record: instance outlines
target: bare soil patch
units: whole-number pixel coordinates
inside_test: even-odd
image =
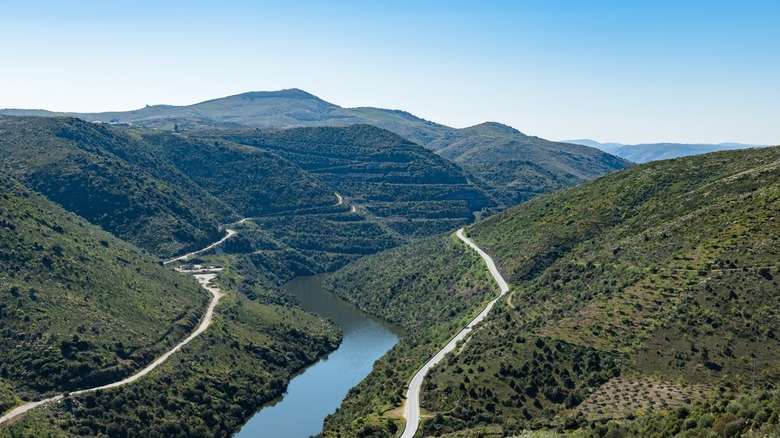
[[[708,391],[707,387],[700,385],[684,384],[648,379],[640,379],[621,376],[610,380],[595,391],[577,407],[576,411],[582,412],[587,418],[622,417],[629,413],[653,411],[659,412],[671,409],[679,406],[690,405],[693,401],[704,398]]]

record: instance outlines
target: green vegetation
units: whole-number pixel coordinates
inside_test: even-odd
[[[55,434],[84,435],[220,436],[234,431],[253,411],[284,391],[290,375],[337,346],[338,334],[333,326],[299,310],[277,287],[294,276],[334,270],[367,256],[331,278],[330,288],[366,309],[404,327],[410,335],[379,362],[367,380],[349,394],[343,408],[329,419],[326,434],[390,434],[401,425],[392,411],[400,406],[404,383],[420,365],[470,319],[496,290],[479,257],[449,234],[374,256],[369,256],[415,239],[453,230],[521,198],[506,198],[513,179],[532,175],[524,170],[503,180],[474,168],[471,172],[396,134],[368,125],[263,131],[244,129],[244,122],[258,116],[255,101],[286,106],[300,125],[334,120],[392,126],[428,145],[452,129],[418,119],[408,113],[367,108],[346,111],[296,90],[235,96],[231,103],[243,108],[233,120],[214,120],[225,101],[206,102],[194,114],[171,107],[151,107],[136,113],[161,130],[90,123],[70,118],[0,117],[0,162],[8,175],[45,196],[47,200],[8,179],[0,226],[2,267],[0,297],[0,409],[5,410],[24,400],[114,381],[140,368],[178,341],[197,324],[208,298],[191,279],[163,269],[155,258],[92,227],[87,221],[162,258],[200,248],[222,236],[222,225],[252,218],[235,226],[241,234],[195,261],[226,266],[219,280],[228,295],[217,309],[216,325],[138,384],[80,397],[29,414],[0,431],[0,436]],[[573,382],[554,396],[574,400],[618,372],[624,353],[535,332],[526,338],[541,340],[554,351],[518,344],[517,355],[547,368],[555,360],[554,372]],[[557,167],[541,163],[540,177],[523,198],[586,179],[608,169],[579,155]],[[448,414],[429,423],[436,434],[479,425],[462,418],[482,408],[489,384],[477,382],[467,388],[461,417]],[[554,407],[540,388],[538,411],[547,416]],[[449,401],[431,399],[425,401],[446,414]],[[561,357],[582,357],[573,365],[557,365]],[[510,373],[516,387],[530,383]],[[442,371],[442,387],[455,380]],[[51,200],[85,220],[53,206]]]
[[[0,314],[0,413],[22,402],[56,392],[71,391],[113,382],[135,372],[178,342],[198,324],[208,297],[190,277],[162,268],[154,259],[56,206],[5,177],[0,177],[0,272]],[[282,394],[291,375],[336,347],[340,339],[337,327],[287,304],[263,304],[230,294],[222,299],[212,327],[150,375],[131,385],[68,399],[63,403],[36,410],[0,430],[0,436],[80,436],[102,434],[113,436],[220,436],[234,432],[257,408]],[[261,286],[242,285],[245,293],[260,297],[274,296]],[[224,272],[229,284],[238,276],[230,270]]]
[[[780,411],[780,391],[762,391],[754,395],[746,395],[730,401],[725,397],[714,397],[709,400],[697,403],[692,406],[682,406],[665,413],[653,413],[637,417],[596,421],[589,424],[583,420],[581,430],[574,431],[574,435],[584,437],[617,436],[660,436],[705,437],[709,436],[726,437],[736,437],[741,436],[758,437],[777,436],[780,432],[780,423],[777,416]]]
[[[251,217],[280,212],[330,205],[335,202],[332,189],[324,185],[295,165],[274,154],[250,147],[217,141],[208,143],[178,135],[144,131],[144,139],[159,150],[159,156],[164,156],[177,168],[206,191],[217,197],[232,207],[244,217]]]
[[[364,258],[343,268],[325,281],[325,287],[365,310],[404,328],[407,334],[400,342],[375,364],[374,369],[361,383],[350,391],[340,409],[326,419],[324,436],[393,436],[393,431],[400,428],[399,414],[392,412],[401,406],[405,385],[417,369],[476,314],[476,310],[492,297],[496,291],[480,257],[464,245],[454,235],[431,237],[416,243]]]
[[[380,251],[397,245],[403,241],[395,232],[380,224],[369,215],[351,212],[348,203],[337,203],[336,189],[318,177],[272,151],[234,143],[221,138],[192,138],[166,133],[139,131],[147,143],[154,149],[157,156],[164,157],[206,191],[218,198],[245,217],[252,217],[250,221],[235,225],[242,233],[216,250],[236,257],[221,260],[226,264],[235,264],[242,269],[246,281],[275,287],[295,276],[334,270],[363,255]],[[328,128],[331,141],[336,141],[350,131]]]
[[[333,271],[365,255],[398,245],[400,239],[390,235],[381,227],[372,222],[368,222],[362,215],[350,212],[348,205],[339,206],[341,213],[326,213],[318,214],[315,210],[300,214],[272,215],[256,218],[234,226],[240,233],[215,250],[220,254],[217,260],[220,264],[234,266],[241,275],[235,286],[240,292],[253,285],[263,285],[267,288],[274,289],[296,276]]]
[[[177,437],[222,437],[231,435],[260,407],[283,393],[292,374],[334,349],[339,341],[338,329],[332,324],[295,308],[260,304],[230,294],[222,299],[211,327],[149,375],[130,385],[81,396],[73,396],[60,403],[30,412],[9,426],[0,429],[0,437],[45,436]]]
[[[525,135],[510,127],[490,122],[463,129],[455,129],[419,118],[404,111],[365,107],[361,108],[342,108],[296,88],[272,92],[251,92],[212,100],[188,106],[156,105],[134,111],[91,114],[69,114],[89,121],[118,122],[165,130],[191,133],[200,131],[219,130],[231,131],[240,128],[269,129],[333,126],[370,125],[392,132],[459,164],[473,174],[472,182],[491,194],[493,199],[508,206],[523,202],[540,194],[547,193],[592,179],[605,173],[626,167],[631,163],[590,147],[550,141]],[[0,110],[0,114],[19,115],[66,115],[42,111]],[[410,230],[413,235],[430,235],[447,230],[442,226],[437,228],[427,226],[422,233]]]
[[[571,144],[555,142],[536,137],[528,136],[510,127],[496,123],[484,123],[475,126],[454,131],[427,145],[431,149],[440,155],[457,163],[483,180],[492,188],[494,196],[507,205],[515,205],[539,195],[582,183],[612,171],[627,167],[632,163],[593,148]]]
[[[744,395],[733,399],[727,394],[716,394],[708,399],[684,404],[658,412],[650,410],[643,415],[637,415],[629,411],[618,416],[595,419],[590,419],[583,415],[568,418],[564,425],[559,425],[556,429],[523,430],[512,438],[542,438],[566,436],[588,438],[638,436],[670,436],[694,438],[703,437],[760,437],[777,436],[780,432],[780,422],[777,414],[780,410],[780,391],[773,391],[760,391],[753,395]],[[439,436],[450,438],[475,436],[492,437],[503,437],[503,428],[496,426],[483,426],[458,432],[448,433]]]
[[[157,254],[168,255],[198,247],[216,239],[219,225],[236,217],[231,209],[195,185],[176,169],[147,152],[149,148],[141,142],[115,130],[74,119],[0,117],[0,162],[10,175],[59,204],[120,238]]]
[[[163,268],[156,259],[98,229],[5,176],[0,176],[0,351],[0,413],[25,401],[56,393],[67,392],[117,381],[136,371],[183,339],[200,322],[208,297],[191,277]],[[262,405],[281,395],[292,375],[338,345],[340,335],[335,325],[295,308],[262,285],[245,281],[230,267],[223,273],[229,294],[221,300],[211,327],[150,375],[128,386],[69,398],[64,402],[30,412],[0,429],[0,436],[83,436],[105,434],[111,436],[224,436],[233,432]],[[256,302],[245,299],[243,294],[261,298]]]
[[[15,396],[28,401],[42,395],[91,387],[119,380],[144,366],[185,337],[199,322],[209,297],[194,281],[163,268],[152,257],[92,226],[4,176],[0,176],[0,405],[2,412],[16,403]]]
[[[511,434],[542,427],[603,435],[610,429],[636,435],[675,433],[690,430],[689,436],[701,436],[713,432],[724,437],[749,430],[775,431],[778,417],[774,393],[728,405],[728,400],[751,392],[754,366],[757,390],[774,390],[780,382],[780,345],[776,333],[776,310],[780,300],[776,212],[780,210],[780,148],[720,153],[642,165],[551,195],[543,196],[476,224],[467,233],[495,259],[513,288],[509,297],[500,303],[462,348],[430,373],[423,391],[423,406],[432,417],[422,424],[425,436],[458,432]],[[412,298],[396,300],[393,306],[374,306],[366,308],[399,320],[433,292],[430,285],[415,290]],[[367,408],[361,415],[331,417],[325,434],[346,429],[373,415]],[[363,274],[363,282],[380,281],[393,266],[388,260],[387,266],[373,266]],[[355,400],[377,389],[361,385],[359,394],[350,394],[341,410],[355,412]],[[697,417],[686,425],[687,413],[678,421],[671,415],[692,404]],[[385,302],[368,292],[354,299],[359,303]],[[367,436],[387,436],[387,432],[375,427],[365,432]],[[430,252],[415,263],[425,267],[435,256]],[[399,279],[400,284],[417,282],[413,272]],[[364,383],[383,383],[376,370]]]
[[[467,252],[466,247],[453,235],[430,238],[363,259],[340,270],[326,279],[323,287],[356,304],[363,310],[411,332],[416,332],[422,329],[464,313],[471,314],[476,306],[490,296],[493,288],[489,277],[481,268],[479,255]],[[397,312],[402,306],[406,311]]]
[[[396,245],[400,242],[396,237],[389,234],[386,230],[375,223],[367,221],[362,215],[348,213],[341,214],[297,215],[266,217],[253,220],[260,228],[266,230],[278,240],[287,246],[301,250],[308,250],[344,254],[371,254]]]
[[[776,282],[777,262],[773,217],[780,201],[780,148],[766,150],[732,152],[650,164],[621,172],[555,195],[534,200],[510,212],[492,217],[469,230],[474,239],[497,259],[515,289],[507,307],[497,313],[474,338],[464,354],[474,359],[472,365],[487,370],[470,380],[499,394],[502,386],[493,378],[501,362],[486,360],[508,349],[512,334],[537,336],[617,356],[621,373],[633,380],[649,377],[661,382],[671,381],[701,384],[711,392],[721,388],[726,393],[743,392],[753,376],[749,365],[754,357],[761,387],[773,388],[778,378],[777,358],[780,348],[772,331],[775,306],[778,299]],[[430,393],[429,404],[444,409],[454,406],[444,395],[456,370],[448,366],[431,381],[440,388]],[[522,419],[522,406],[493,419],[508,431],[539,425]],[[565,404],[553,406],[548,421],[564,423],[578,413]],[[509,362],[515,369],[529,364],[527,359],[517,358]],[[653,406],[658,412],[673,408],[674,402]],[[505,330],[507,336],[495,336]]]
[[[276,153],[301,167],[345,197],[350,203],[366,209],[382,223],[388,225],[396,234],[421,236],[435,234],[472,221],[476,212],[496,204],[486,196],[483,189],[469,182],[468,176],[458,167],[427,150],[392,133],[369,125],[358,125],[342,128],[304,128],[279,131],[248,131],[220,132],[197,135],[249,145]],[[405,213],[414,210],[412,216]]]
[[[0,160],[12,175],[59,204],[121,238],[164,257],[200,248],[220,236],[220,225],[245,217],[254,217],[278,237],[283,248],[307,259],[336,256],[345,261],[395,246],[410,237],[420,237],[442,232],[470,222],[483,209],[495,205],[459,168],[432,153],[389,132],[369,126],[301,129],[284,131],[233,131],[201,134],[189,137],[174,133],[92,124],[69,118],[3,117]],[[342,193],[348,202],[337,206],[334,192]],[[350,204],[360,207],[358,214],[349,214]],[[340,267],[343,261],[329,266]]]

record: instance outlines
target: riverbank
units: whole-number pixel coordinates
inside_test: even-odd
[[[336,348],[341,340],[341,333],[336,325],[299,309],[288,306],[261,303],[241,298],[228,289],[215,310],[211,327],[146,376],[130,385],[70,397],[62,402],[42,407],[0,427],[0,438],[25,435],[62,437],[105,434],[111,436],[142,436],[149,438],[174,436],[181,433],[191,436],[233,435],[262,406],[283,394],[293,375]]]
[[[322,283],[329,274],[320,274],[315,276],[297,277],[284,285],[285,291],[297,298],[304,310],[329,319],[339,326],[343,333],[343,340],[337,349],[293,378],[282,398],[265,407],[252,417],[235,437],[240,438],[250,438],[258,436],[272,436],[278,438],[296,438],[319,434],[322,429],[325,417],[335,411],[349,391],[371,372],[374,362],[380,358],[401,339],[402,331],[370,315],[332,294],[322,289]]]

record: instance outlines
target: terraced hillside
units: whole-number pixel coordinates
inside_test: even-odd
[[[355,108],[343,108],[298,89],[269,92],[250,92],[211,100],[187,106],[156,105],[133,111],[85,114],[73,113],[67,114],[89,121],[131,124],[169,131],[190,132],[219,129],[230,130],[239,128],[274,129],[331,126],[341,127],[358,124],[366,124],[385,129],[457,162],[482,179],[492,189],[491,194],[509,207],[543,193],[547,193],[582,182],[632,164],[591,147],[549,141],[525,135],[514,129],[497,123],[484,123],[470,128],[456,129],[419,118],[405,111],[367,107]],[[0,110],[0,114],[49,116],[66,114],[35,110]]]
[[[296,165],[273,153],[224,141],[207,142],[179,135],[143,130],[140,134],[156,158],[168,162],[200,187],[232,208],[243,217],[249,217],[329,206],[335,202],[334,190],[302,170]]]
[[[304,128],[276,131],[241,131],[209,134],[204,138],[216,138],[253,146],[273,152],[296,164],[345,197],[351,205],[366,211],[384,226],[401,235],[415,237],[426,236],[452,229],[469,222],[485,208],[496,206],[495,202],[486,195],[483,187],[470,180],[468,175],[458,167],[421,147],[387,131],[368,125],[357,125],[343,128]]]
[[[117,236],[163,256],[186,252],[218,239],[221,226],[244,217],[289,215],[297,217],[310,212],[336,213],[350,212],[346,204],[336,207],[337,199],[333,188],[275,153],[224,141],[202,141],[171,133],[101,126],[73,119],[3,117],[0,135],[0,162],[8,171],[51,199]],[[349,252],[364,253],[372,248],[385,249],[392,238],[390,229],[373,234],[380,235],[379,242],[361,246],[360,250],[350,247]],[[308,229],[326,240],[328,235],[307,222]],[[351,221],[363,219],[361,215],[352,215]]]
[[[579,431],[581,435],[612,433],[678,433],[691,428],[693,436],[727,430],[776,432],[776,389],[780,381],[780,342],[776,339],[780,245],[775,216],[780,209],[780,147],[703,155],[637,166],[552,195],[543,196],[469,227],[468,235],[494,257],[511,285],[512,292],[455,355],[433,370],[423,390],[423,406],[430,414],[422,434],[512,434],[531,427]],[[437,306],[429,301],[433,290],[425,278],[412,275],[398,280],[420,295],[391,305],[393,293],[354,299],[395,314],[436,312]],[[345,399],[344,412],[327,423],[326,435],[350,429],[358,418],[391,418],[394,401],[369,405],[355,404],[373,385]],[[341,277],[349,291],[383,277],[385,269],[367,270],[357,278]],[[435,259],[410,245],[408,254],[418,254],[414,266],[436,267]],[[767,390],[760,398],[748,398],[727,409],[728,400],[752,393],[754,375],[756,391]],[[375,421],[366,436],[390,436]],[[376,369],[406,370],[384,359]],[[764,411],[759,417],[750,413],[750,405]],[[374,374],[366,382],[383,380]]]
[[[424,149],[386,131],[367,126],[347,128],[320,128],[275,132],[237,131],[233,142],[227,135],[195,136],[133,128],[98,125],[70,118],[3,117],[0,138],[0,162],[8,171],[59,204],[124,239],[164,257],[196,249],[219,238],[221,226],[247,216],[254,219],[242,225],[252,229],[221,249],[241,256],[242,266],[262,277],[268,286],[285,281],[293,276],[333,270],[364,255],[387,249],[414,237],[428,235],[468,223],[484,206],[495,205],[460,169]]]

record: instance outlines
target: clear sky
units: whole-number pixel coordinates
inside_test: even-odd
[[[780,144],[780,1],[658,0],[647,1],[557,0],[459,1],[390,0],[330,1],[224,1],[0,0],[0,108],[33,108],[86,112],[134,109],[158,103],[182,105],[248,91],[300,88],[343,107],[368,106],[405,110],[421,117],[459,128],[489,120],[506,123],[526,133],[556,140],[585,138],[626,143],[669,141]]]

